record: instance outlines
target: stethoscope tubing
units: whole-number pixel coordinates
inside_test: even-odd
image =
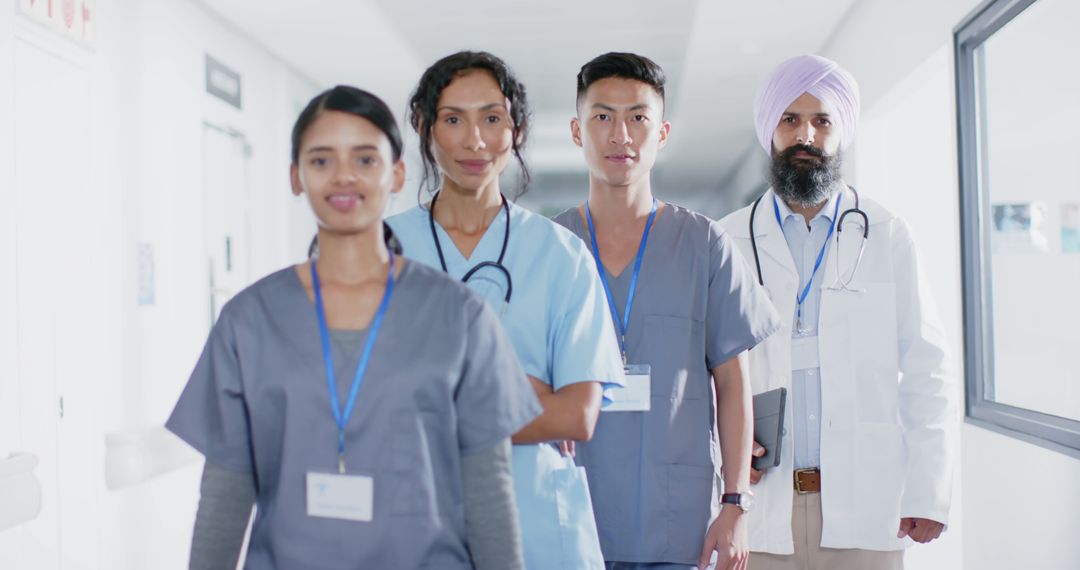
[[[854,278],[854,274],[857,270],[865,248],[865,243],[869,236],[869,222],[867,214],[860,207],[860,199],[858,191],[849,184],[848,188],[853,192],[855,200],[855,206],[842,212],[836,222],[836,238],[839,245],[844,218],[851,213],[862,218],[863,222],[862,232],[863,236],[862,246],[853,272],[847,283],[843,283],[843,289]],[[761,267],[759,253],[756,238],[754,223],[757,209],[766,192],[757,198],[752,204],[749,220],[749,232],[751,244],[759,285],[764,286],[763,274]]]
[[[460,280],[466,284],[478,270],[487,267],[491,267],[503,273],[507,282],[507,291],[504,297],[504,303],[508,305],[512,297],[513,285],[510,272],[503,264],[510,236],[510,214],[508,201],[504,195],[500,194],[502,205],[506,218],[503,241],[498,259],[494,262],[490,261],[484,261],[472,267]],[[431,234],[436,247],[442,270],[448,273],[448,268],[435,226],[434,213],[436,202],[440,192],[433,195],[429,208],[429,222]]]

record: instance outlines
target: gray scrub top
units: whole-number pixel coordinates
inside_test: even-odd
[[[626,333],[627,362],[651,365],[651,403],[649,412],[602,412],[591,441],[579,445],[578,460],[587,470],[603,555],[608,561],[697,563],[706,530],[716,503],[714,477],[717,452],[714,439],[715,413],[710,369],[754,346],[780,328],[781,322],[764,291],[757,285],[733,243],[718,225],[704,216],[668,203],[657,215],[649,235]],[[633,269],[632,261],[620,275],[607,275],[618,314],[622,316]],[[553,218],[591,245],[588,228],[575,207]]]
[[[304,480],[308,471],[337,473],[337,427],[331,411],[315,310],[293,266],[271,274],[237,295],[225,307],[166,427],[204,454],[207,461],[220,467],[255,474],[258,508],[247,557],[247,568],[353,569],[358,568],[472,568],[465,542],[461,456],[486,449],[510,436],[539,415],[542,409],[495,314],[481,298],[440,272],[406,260],[397,282],[346,432],[346,472],[374,478],[373,522],[358,522],[307,516]],[[339,395],[344,403],[367,331],[334,335],[333,350]]]

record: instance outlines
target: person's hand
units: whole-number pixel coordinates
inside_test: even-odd
[[[717,558],[715,570],[746,570],[749,557],[749,551],[745,515],[736,505],[725,505],[717,518],[710,526],[706,535],[701,555],[698,564],[698,569],[703,570],[709,566],[713,551],[717,551]]]
[[[575,457],[575,442],[572,440],[559,441],[559,447],[560,451],[564,457]]]
[[[897,535],[898,539],[908,536],[918,543],[928,543],[940,536],[944,528],[944,524],[930,519],[911,517],[900,518],[899,529]]]
[[[751,464],[752,465],[753,457],[763,457],[766,453],[765,448],[755,441],[753,444]],[[763,474],[763,471],[755,470],[751,465],[750,474],[750,484],[757,484],[760,480]]]

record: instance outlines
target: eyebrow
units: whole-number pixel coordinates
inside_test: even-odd
[[[639,103],[634,105],[627,108],[627,110],[633,111],[644,110],[652,110],[651,106],[645,103]],[[602,103],[594,103],[592,106],[593,109],[597,109],[609,111],[616,111],[616,108]]]
[[[505,110],[505,105],[502,103],[495,103],[493,102],[479,107],[478,111],[486,111],[496,109],[500,109]],[[463,108],[450,106],[442,106],[437,109],[436,112],[446,111],[462,113],[467,110]]]
[[[782,116],[792,116],[796,117],[802,115],[799,113],[789,112],[785,111]],[[813,113],[814,116],[821,117],[829,117],[831,114],[824,112]]]
[[[310,148],[305,151],[305,154],[310,154],[320,152],[333,152],[335,149],[329,146],[319,146]],[[379,150],[377,146],[372,144],[355,145],[350,149],[353,151],[365,151],[370,150],[377,151]]]

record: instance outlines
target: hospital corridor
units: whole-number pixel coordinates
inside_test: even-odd
[[[0,570],[933,570],[1080,569],[1080,195],[1075,136],[1080,130],[1080,3],[1076,0],[855,0],[739,2],[732,0],[9,0],[0,7]]]

